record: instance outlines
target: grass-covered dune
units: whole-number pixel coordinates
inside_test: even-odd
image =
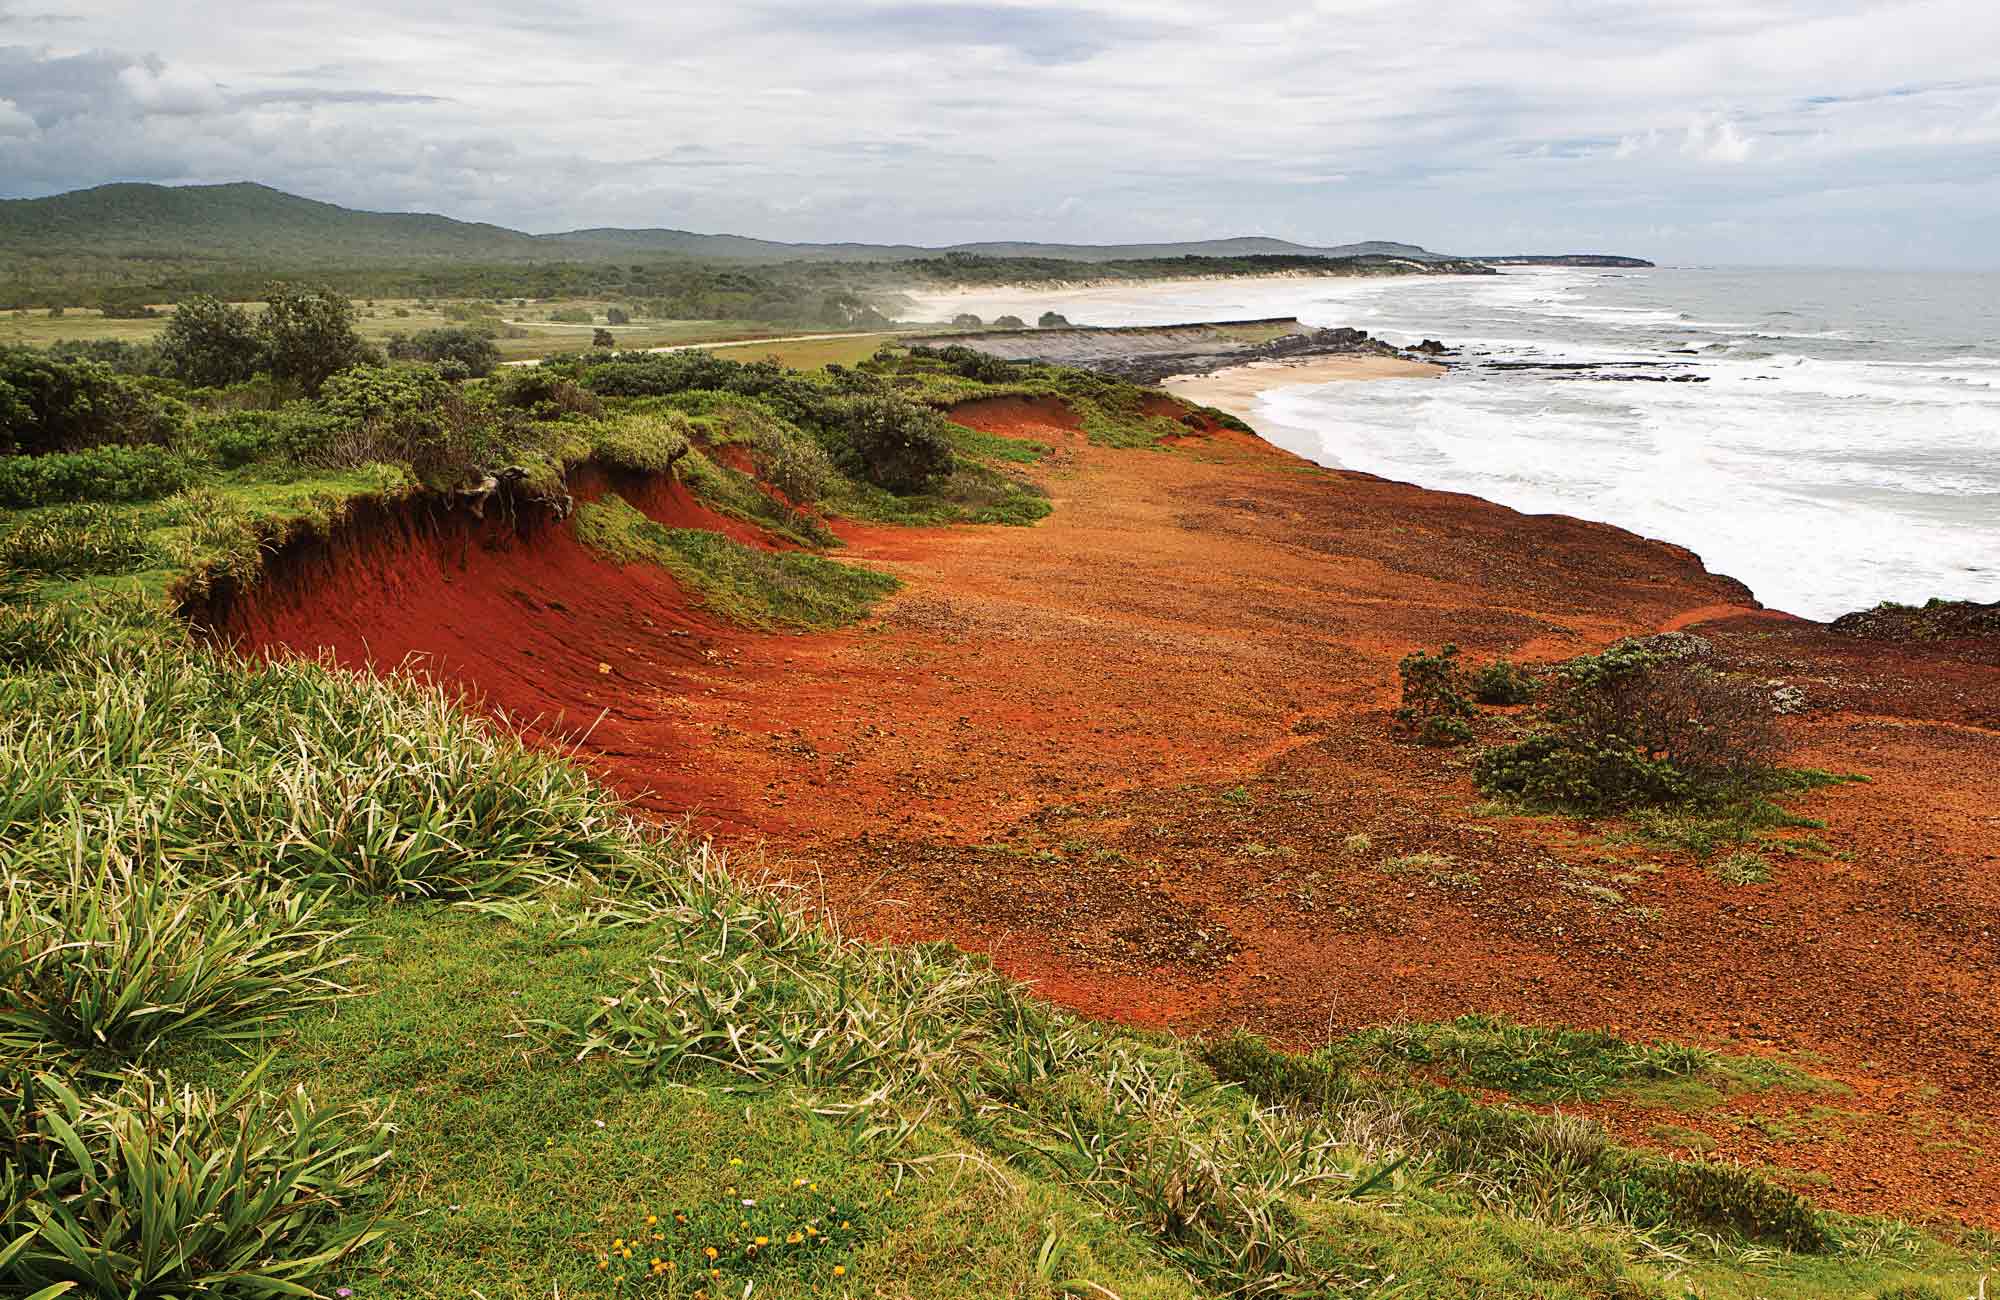
[[[1669,1086],[1805,1087],[1788,1068],[1689,1048],[1476,1020],[1359,1034],[1294,1057],[1246,1036],[1193,1043],[1059,1012],[955,948],[864,944],[837,933],[801,890],[730,865],[705,841],[637,817],[554,744],[530,744],[447,687],[414,676],[239,654],[191,634],[178,609],[221,623],[280,579],[296,602],[367,526],[573,553],[742,635],[830,634],[867,616],[894,578],[837,559],[842,526],[1030,526],[1050,508],[1028,473],[1045,449],[953,426],[938,413],[977,398],[1063,400],[1092,441],[1139,457],[1207,419],[1120,384],[973,358],[887,356],[857,370],[803,374],[694,356],[574,359],[482,385],[415,368],[334,374],[311,400],[153,387],[14,359],[0,479],[0,971],[0,1296],[1114,1296],[1958,1297],[1994,1266],[1972,1235],[1828,1213],[1751,1170],[1620,1148],[1563,1103]]]

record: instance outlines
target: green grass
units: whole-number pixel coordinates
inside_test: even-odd
[[[941,526],[953,524],[989,524],[1029,526],[1048,516],[1053,508],[1043,490],[962,456],[952,474],[939,486],[927,492],[899,496],[867,483],[842,479],[822,503],[829,513],[857,520],[902,526]]]
[[[1415,1069],[1435,1073],[1454,1083],[1502,1091],[1530,1102],[1596,1101],[1613,1094],[1644,1098],[1679,1095],[1673,1087],[1662,1090],[1659,1085],[1700,1084],[1713,1094],[1816,1087],[1816,1082],[1795,1068],[1767,1058],[1732,1056],[1672,1043],[1634,1042],[1606,1032],[1530,1026],[1486,1015],[1470,1015],[1443,1023],[1401,1023],[1363,1031],[1342,1040],[1339,1047],[1373,1069]]]
[[[616,494],[578,505],[572,523],[578,538],[595,551],[622,564],[653,564],[665,569],[719,615],[745,626],[770,629],[815,630],[845,626],[866,617],[878,600],[900,588],[896,578],[801,552],[765,552],[707,530],[667,528],[655,523]]]
[[[948,425],[947,432],[955,450],[961,455],[990,460],[998,460],[1021,464],[1033,464],[1050,454],[1054,449],[1048,444],[986,433],[953,423]]]
[[[693,449],[675,465],[680,478],[707,504],[719,512],[749,522],[777,537],[799,546],[821,548],[841,545],[838,539],[819,520],[776,499],[750,476],[711,459],[698,449]]]

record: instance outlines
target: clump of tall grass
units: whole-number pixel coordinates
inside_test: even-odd
[[[620,849],[626,816],[614,799],[559,756],[533,750],[462,710],[449,690],[406,679],[384,679],[305,661],[245,666],[185,647],[78,631],[59,662],[25,652],[36,666],[0,679],[0,849],[47,854],[52,844],[100,845],[139,834],[162,862],[190,875],[268,875],[327,888],[377,895],[466,897],[526,890],[564,872],[602,862]],[[0,628],[0,652],[11,643]]]
[[[264,1297],[313,1294],[306,1283],[381,1234],[354,1204],[361,1188],[390,1155],[388,1124],[358,1113],[315,1108],[301,1091],[278,1097],[254,1090],[257,1071],[229,1097],[138,1074],[101,1093],[82,1092],[56,1074],[0,1072],[0,1247],[0,1293],[32,1295]]]
[[[0,573],[8,569],[50,577],[73,577],[130,572],[150,566],[162,559],[135,514],[100,502],[55,507],[39,512],[0,535]]]
[[[126,859],[71,859],[66,874],[48,882],[29,876],[34,864],[9,863],[0,873],[0,969],[0,1051],[43,1052],[52,1046],[85,1060],[105,1055],[137,1063],[171,1040],[238,1042],[261,1036],[282,1015],[347,992],[333,975],[347,960],[337,949],[347,932],[328,928],[319,920],[325,900],[270,882],[184,879],[174,870],[139,855]]]

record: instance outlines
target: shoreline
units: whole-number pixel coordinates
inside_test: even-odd
[[[1353,382],[1396,379],[1438,379],[1447,368],[1435,363],[1381,355],[1356,353],[1277,360],[1264,359],[1226,367],[1204,374],[1171,377],[1159,386],[1176,397],[1224,411],[1252,423],[1251,411],[1264,394],[1278,388],[1336,382]]]

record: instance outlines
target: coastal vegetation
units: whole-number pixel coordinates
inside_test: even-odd
[[[1060,402],[1086,442],[1130,458],[1172,455],[1173,438],[1223,419],[1100,375],[895,348],[811,373],[701,354],[576,353],[481,380],[446,357],[376,363],[336,292],[309,291],[267,328],[209,309],[198,381],[9,349],[0,360],[0,1091],[0,1293],[23,1295],[921,1295],[1709,1297],[1964,1294],[1994,1262],[1976,1234],[1829,1212],[1757,1169],[1641,1151],[1553,1105],[1667,1088],[1776,1093],[1824,1086],[1802,1068],[1657,1041],[1471,1019],[1369,1030],[1296,1054],[1240,1033],[1187,1041],[1059,1011],[949,944],[871,944],[843,935],[808,895],[680,828],[643,820],[557,743],[532,743],[439,681],[296,657],[248,658],[196,637],[175,609],[221,583],[253,592],[287,540],[332,534],[366,502],[538,515],[606,565],[656,570],[716,620],[777,635],[867,624],[896,579],[834,558],[838,522],[1032,525],[1052,508],[1029,473],[1050,447],[958,426],[952,411],[976,400]],[[1598,719],[1637,699],[1638,651],[1575,662],[1534,717],[1554,735],[1651,743]],[[1415,719],[1473,717],[1455,654],[1411,661]],[[646,487],[691,494],[709,528],[648,514]],[[1674,731],[1676,771],[1735,773],[1740,766]],[[1680,708],[1712,698],[1653,657]]]

